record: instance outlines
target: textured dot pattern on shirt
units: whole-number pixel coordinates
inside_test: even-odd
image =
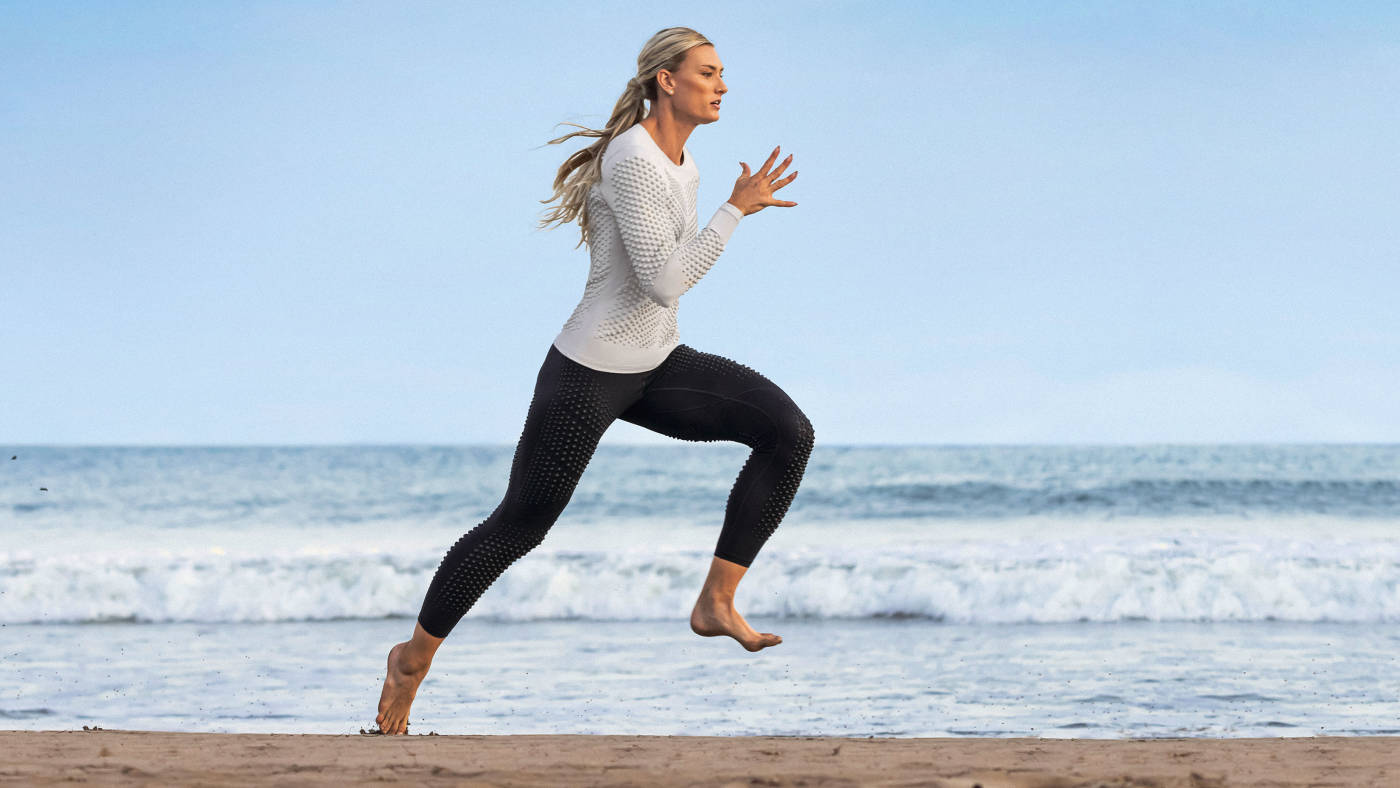
[[[666,265],[679,265],[683,276],[683,293],[695,284],[712,266],[725,246],[713,228],[698,238],[695,199],[699,179],[689,179],[688,188],[682,188],[660,169],[656,163],[643,156],[629,156],[616,162],[611,170],[616,224],[639,283],[644,292],[652,289]]]
[[[638,124],[612,140],[605,155],[601,182],[591,188],[588,197],[590,266],[582,297],[553,343],[574,360],[599,371],[632,372],[653,368],[679,343],[678,300],[714,266],[741,213],[733,205],[724,204],[707,226],[700,229],[695,208],[700,175],[687,155],[685,167],[666,160],[645,129]]]
[[[616,238],[615,228],[607,227],[612,232],[600,230],[600,226],[610,225],[612,221],[610,210],[595,186],[588,194],[588,209],[594,230],[589,244],[590,258],[590,268],[581,299],[563,326],[562,332],[572,335],[590,332],[588,322],[597,305],[605,303],[610,277],[611,261],[616,253],[613,249],[621,243]]]
[[[644,292],[639,277],[632,275],[619,277],[617,297],[597,305],[600,315],[592,336],[611,343],[644,350],[658,350],[679,343],[677,306],[667,307],[659,304]],[[594,193],[598,204],[597,214],[612,219],[613,212],[600,195]],[[610,233],[605,236],[610,245],[616,233]],[[610,252],[603,265],[611,265],[612,256]]]

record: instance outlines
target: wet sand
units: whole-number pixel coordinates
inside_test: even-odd
[[[601,735],[401,736],[188,733],[103,730],[79,731],[0,731],[0,781],[39,785],[70,782],[236,785],[257,782],[306,785],[404,781],[420,784],[499,786],[538,785],[687,786],[932,786],[946,788],[1068,788],[1072,786],[1180,788],[1219,786],[1400,786],[1400,737],[1339,737],[1101,740],[928,738],[718,737]]]

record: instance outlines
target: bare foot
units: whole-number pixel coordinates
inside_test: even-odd
[[[428,672],[430,664],[419,666],[409,665],[403,657],[408,641],[392,646],[388,656],[386,674],[376,719],[381,733],[394,735],[407,733],[409,710],[421,682]]]
[[[782,637],[771,633],[757,633],[734,608],[732,599],[717,596],[701,595],[691,614],[691,628],[696,634],[707,637],[722,635],[729,635],[735,639],[749,651],[756,652],[763,648],[776,645],[782,642]]]

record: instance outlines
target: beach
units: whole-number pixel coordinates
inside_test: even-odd
[[[1090,739],[1366,737],[1400,735],[1400,446],[817,447],[791,510],[739,587],[736,604],[757,630],[782,635],[782,645],[752,655],[727,639],[695,637],[687,618],[705,576],[743,445],[601,447],[549,538],[505,572],[458,625],[441,651],[413,709],[414,730],[444,734]],[[0,728],[30,731],[106,729],[199,733],[347,735],[373,724],[388,648],[407,636],[444,549],[499,504],[514,447],[18,447],[0,479],[0,634],[6,669],[0,672]]]
[[[1400,3],[706,3],[699,28],[660,26],[652,4],[395,3],[0,3],[0,146],[8,166],[0,226],[0,785],[910,786],[1008,788],[1400,787],[1400,309],[1396,128]]]
[[[1177,788],[1211,788],[1215,786],[1390,786],[1400,779],[1400,741],[1393,737],[1330,737],[1118,740],[784,737],[713,737],[606,735],[412,736],[228,734],[98,730],[82,731],[0,731],[0,780],[39,784],[73,782],[229,785],[259,782],[306,785],[407,781],[417,784],[487,785],[726,786],[932,786],[944,788],[1070,788],[1074,786]]]
[[[0,559],[0,782],[151,782],[176,785],[409,783],[618,785],[1271,786],[1400,785],[1400,481],[1400,447],[818,447],[793,508],[745,579],[736,602],[757,630],[782,634],[783,644],[752,655],[725,638],[697,638],[687,626],[743,446],[601,449],[549,539],[507,571],[453,631],[417,696],[408,737],[370,736],[389,646],[405,638],[444,548],[497,504],[513,450],[503,447],[23,448],[0,484],[0,512],[10,520]]]

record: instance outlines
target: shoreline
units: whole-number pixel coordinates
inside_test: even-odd
[[[268,781],[326,785],[408,780],[424,784],[514,785],[575,784],[627,786],[670,785],[763,785],[767,786],[922,785],[956,788],[1069,788],[1082,785],[1109,788],[1215,788],[1219,786],[1400,785],[1400,736],[1134,739],[749,737],[549,734],[471,735],[256,734],[99,730],[0,731],[0,780],[37,784],[92,780],[106,782],[229,785]]]

